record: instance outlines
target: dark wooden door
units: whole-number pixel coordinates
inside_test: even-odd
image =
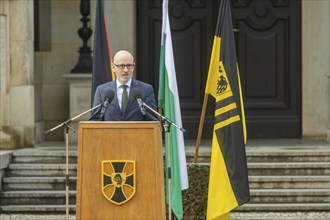
[[[237,41],[238,60],[242,75],[242,85],[244,89],[244,100],[247,118],[247,126],[250,137],[264,137],[295,138],[301,136],[301,17],[300,12],[302,3],[298,0],[291,1],[287,0],[256,0],[254,1],[232,1],[232,11],[234,27],[238,29],[236,36]]]
[[[301,133],[301,77],[300,68],[301,64],[300,57],[300,1],[276,0],[236,0],[231,2],[234,28],[238,30],[235,33],[238,60],[242,83],[249,138],[263,137],[278,138],[299,137]],[[183,125],[187,131],[185,138],[196,138],[198,129],[204,93],[218,10],[219,1],[201,0],[169,0],[169,13],[171,26],[174,55],[181,106]],[[159,55],[162,19],[162,0],[150,0],[148,1],[137,1],[137,78],[154,85],[156,96],[158,89]],[[209,98],[203,133],[203,138],[208,138],[212,136],[214,100]]]

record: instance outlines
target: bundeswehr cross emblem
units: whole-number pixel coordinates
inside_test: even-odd
[[[115,160],[108,160],[106,161],[102,161],[102,193],[106,199],[113,203],[117,205],[121,205],[127,202],[134,196],[135,192],[136,183],[135,182],[135,161],[131,161],[127,160],[123,161]]]

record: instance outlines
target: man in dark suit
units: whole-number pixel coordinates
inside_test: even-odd
[[[131,94],[132,89],[138,89],[141,93],[141,100],[156,111],[156,105],[153,87],[146,83],[133,79],[133,74],[135,65],[133,56],[129,51],[121,50],[115,54],[112,66],[117,79],[98,86],[95,91],[93,107],[105,102],[105,96],[108,90],[112,90],[115,94],[113,100],[108,106],[104,116],[104,121],[135,121],[156,120],[158,119],[147,108],[144,116],[140,109],[138,103]],[[96,121],[100,119],[101,108],[97,108],[92,113],[90,120]]]

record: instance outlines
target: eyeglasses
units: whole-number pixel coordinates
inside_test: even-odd
[[[120,65],[114,64],[118,69],[123,70],[124,70],[126,66],[128,70],[130,70],[134,68],[135,64],[118,64]]]

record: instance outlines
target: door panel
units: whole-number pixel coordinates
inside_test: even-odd
[[[235,34],[238,63],[240,70],[249,138],[263,137],[278,138],[301,137],[301,84],[300,7],[300,1],[276,0],[233,0],[231,3],[234,28],[239,30]],[[174,55],[181,106],[183,125],[187,131],[185,138],[196,138],[198,129],[209,62],[218,12],[219,1],[199,0],[170,0],[169,5],[169,13],[171,26]],[[162,1],[150,0],[148,1],[137,1],[137,78],[154,85],[156,96],[158,89],[159,55],[162,19]],[[206,118],[204,124],[203,138],[210,138],[212,134],[214,99],[209,97]]]
[[[246,113],[248,133],[250,137],[278,137],[282,138],[301,137],[301,72],[300,68],[301,64],[300,39],[300,1],[260,0],[258,1],[232,1],[234,27],[239,30],[236,34],[238,60],[242,76],[242,85],[244,93],[244,101]]]

